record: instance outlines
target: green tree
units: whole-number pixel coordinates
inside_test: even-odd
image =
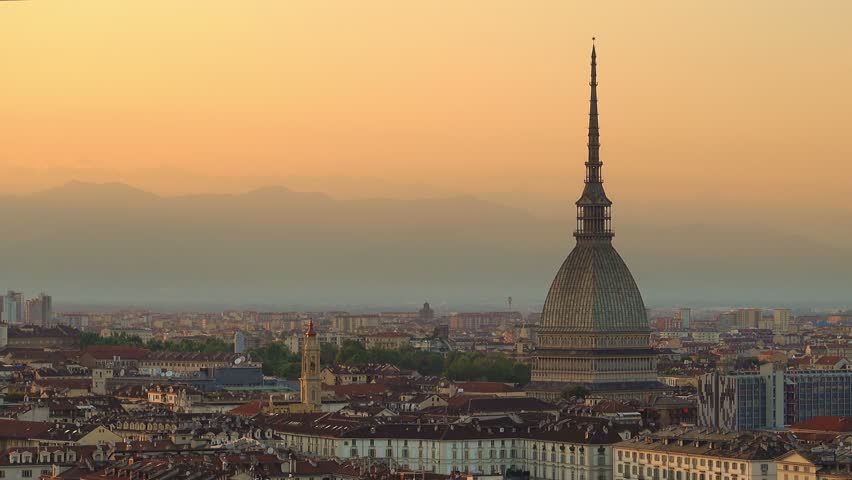
[[[589,392],[586,388],[580,385],[573,385],[563,389],[561,393],[562,398],[568,399],[571,398],[584,398],[588,396]]]
[[[335,363],[340,365],[361,366],[369,363],[369,357],[365,348],[360,342],[346,339],[339,349],[335,358]]]
[[[321,365],[326,366],[333,364],[338,353],[338,349],[335,345],[328,343],[320,343],[320,361]]]
[[[291,353],[283,343],[275,342],[265,347],[255,349],[249,352],[253,359],[261,361],[263,366],[262,368],[264,375],[272,375],[287,378],[296,378],[300,375],[301,367],[301,359],[299,355]]]

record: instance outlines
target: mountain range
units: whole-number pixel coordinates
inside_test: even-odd
[[[538,217],[527,211],[470,196],[412,199],[384,198],[338,199],[322,193],[299,192],[283,187],[264,188],[241,194],[207,194],[160,196],[119,183],[74,183],[32,194],[0,197],[0,213],[4,220],[0,287],[24,290],[28,295],[44,290],[61,300],[108,304],[263,305],[277,308],[346,305],[414,306],[425,301],[458,309],[484,305],[502,309],[508,296],[513,296],[516,308],[532,311],[539,309],[555,272],[573,245],[573,221]],[[615,212],[616,246],[631,268],[648,305],[699,302],[706,304],[763,304],[806,302],[845,302],[852,284],[852,250],[750,223],[644,222],[635,209],[621,219]]]

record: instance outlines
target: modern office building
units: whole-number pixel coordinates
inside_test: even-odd
[[[585,184],[581,197],[577,202],[576,245],[564,261],[552,283],[545,302],[538,334],[539,344],[533,354],[532,377],[526,388],[529,394],[545,400],[558,399],[563,390],[572,386],[580,386],[596,396],[621,399],[637,398],[667,388],[656,380],[657,355],[650,345],[650,329],[645,306],[640,292],[629,269],[612,244],[611,211],[612,203],[604,191],[600,151],[596,80],[596,52],[593,46],[591,58],[590,106]]]
[[[234,335],[234,353],[241,354],[246,351],[246,336],[244,332],[237,330]]]
[[[25,316],[25,306],[23,293],[9,290],[3,298],[3,303],[2,320],[9,324],[19,324],[23,323]]]
[[[814,370],[786,371],[773,364],[765,364],[757,371],[724,373],[716,372],[700,376],[698,382],[699,408],[699,425],[729,430],[750,430],[777,429],[819,416],[852,416],[852,370]]]
[[[681,321],[681,328],[684,330],[689,330],[691,325],[691,308],[680,308],[678,313]]]

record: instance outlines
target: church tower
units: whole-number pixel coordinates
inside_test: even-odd
[[[300,388],[301,402],[304,407],[304,411],[308,412],[313,411],[317,412],[321,410],[321,389],[320,366],[320,347],[316,332],[313,325],[313,321],[309,320],[308,328],[305,334],[305,339],[303,349],[300,383]]]
[[[568,387],[581,387],[596,396],[618,399],[638,398],[665,388],[656,379],[656,354],[650,345],[650,330],[643,299],[630,271],[612,244],[611,209],[612,203],[604,191],[598,119],[596,53],[593,45],[591,56],[590,104],[588,131],[588,151],[583,192],[576,203],[577,217],[575,233],[576,244],[556,274],[546,299],[538,332],[539,344],[534,353],[531,383],[526,388],[531,395],[548,400],[555,400]]]

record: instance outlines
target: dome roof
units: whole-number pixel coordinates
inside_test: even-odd
[[[649,330],[646,311],[640,292],[627,266],[609,241],[580,241],[565,260],[552,283],[544,305],[541,326],[543,332],[589,333],[622,332],[645,332]]]

